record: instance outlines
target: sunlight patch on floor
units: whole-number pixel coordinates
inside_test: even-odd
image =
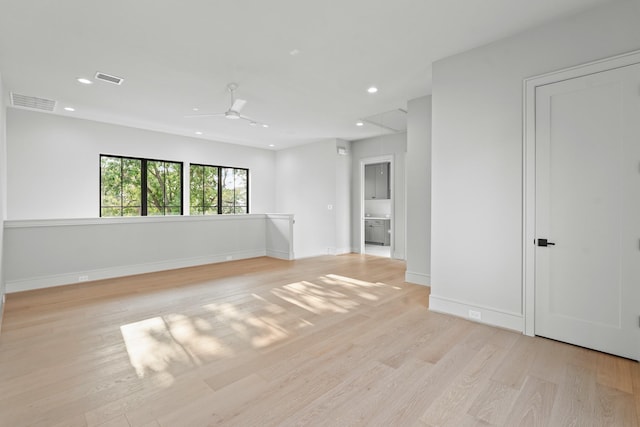
[[[401,287],[389,285],[385,283],[379,282],[374,283],[348,277],[335,274],[327,274],[326,276],[327,283],[342,286],[346,288],[356,290],[359,297],[372,301],[376,301],[381,300],[379,296],[368,291],[391,289],[399,291],[402,289]]]
[[[246,320],[248,324],[261,331],[260,335],[255,335],[251,338],[251,342],[254,348],[262,348],[283,340],[287,338],[289,335],[285,329],[281,327],[272,319],[265,317],[251,317]]]
[[[339,292],[331,291],[307,281],[302,281],[289,284],[284,286],[280,289],[273,289],[271,292],[276,296],[290,303],[300,307],[315,314],[319,314],[328,312],[337,313],[346,313],[360,305],[358,302],[350,298],[345,294]]]
[[[208,304],[202,307],[213,313],[217,320],[227,325],[234,332],[234,336],[240,338],[251,345],[254,348],[262,348],[273,344],[288,338],[290,335],[289,331],[280,324],[278,317],[283,318],[289,317],[285,308],[269,302],[257,295],[253,294],[255,299],[266,304],[253,312],[264,312],[269,313],[262,316],[251,316],[247,317],[247,313],[240,311],[230,303],[216,304]],[[300,322],[299,325],[308,326]]]
[[[167,387],[173,382],[173,376],[170,371],[172,367],[181,366],[194,366],[201,365],[205,359],[209,359],[215,356],[229,356],[229,351],[214,337],[205,332],[212,328],[205,319],[193,319],[181,314],[170,314],[166,316],[159,316],[120,326],[120,330],[129,356],[130,362],[139,378],[153,377]]]
[[[369,288],[385,287],[389,285],[382,283],[374,283],[348,277],[334,274],[327,274],[326,277],[333,279],[344,285],[349,286],[349,285],[354,286]]]

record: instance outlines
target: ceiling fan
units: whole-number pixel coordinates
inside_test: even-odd
[[[238,87],[238,83],[229,83],[226,88],[230,93],[231,102],[228,110],[224,112],[220,113],[201,114],[189,115],[183,116],[186,118],[194,118],[217,117],[224,117],[227,119],[236,120],[241,119],[249,122],[249,126],[259,126],[267,128],[268,124],[260,123],[240,113],[247,101],[242,99],[236,99],[234,93]]]

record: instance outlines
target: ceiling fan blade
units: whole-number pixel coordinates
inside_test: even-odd
[[[214,114],[201,114],[189,115],[185,115],[184,118],[198,118],[213,117],[224,116],[224,113],[216,113]]]
[[[239,113],[245,105],[247,101],[242,99],[236,99],[233,103],[230,109]]]

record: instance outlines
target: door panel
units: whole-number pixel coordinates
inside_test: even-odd
[[[635,359],[640,359],[640,329],[637,324],[640,311],[640,147],[640,132],[636,122],[640,122],[640,64],[537,87],[536,92],[536,236],[554,242],[556,246],[536,247],[536,298],[535,330],[536,334]]]

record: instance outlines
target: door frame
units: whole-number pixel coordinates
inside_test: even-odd
[[[523,216],[523,228],[522,243],[523,247],[522,270],[522,278],[523,288],[522,292],[523,326],[523,334],[530,336],[535,336],[535,219],[535,209],[536,205],[535,192],[536,165],[535,160],[535,142],[536,138],[535,127],[536,88],[545,85],[623,67],[640,63],[640,50],[631,52],[529,78],[525,79],[523,83],[523,156],[522,160],[523,174],[523,204],[522,208]]]
[[[390,259],[394,259],[395,249],[395,207],[394,203],[395,199],[394,164],[394,154],[362,158],[360,161],[360,193],[359,197],[360,203],[360,244],[359,246],[361,254],[366,254],[365,247],[365,166],[369,164],[374,164],[388,162],[390,163],[389,173],[390,209]]]

